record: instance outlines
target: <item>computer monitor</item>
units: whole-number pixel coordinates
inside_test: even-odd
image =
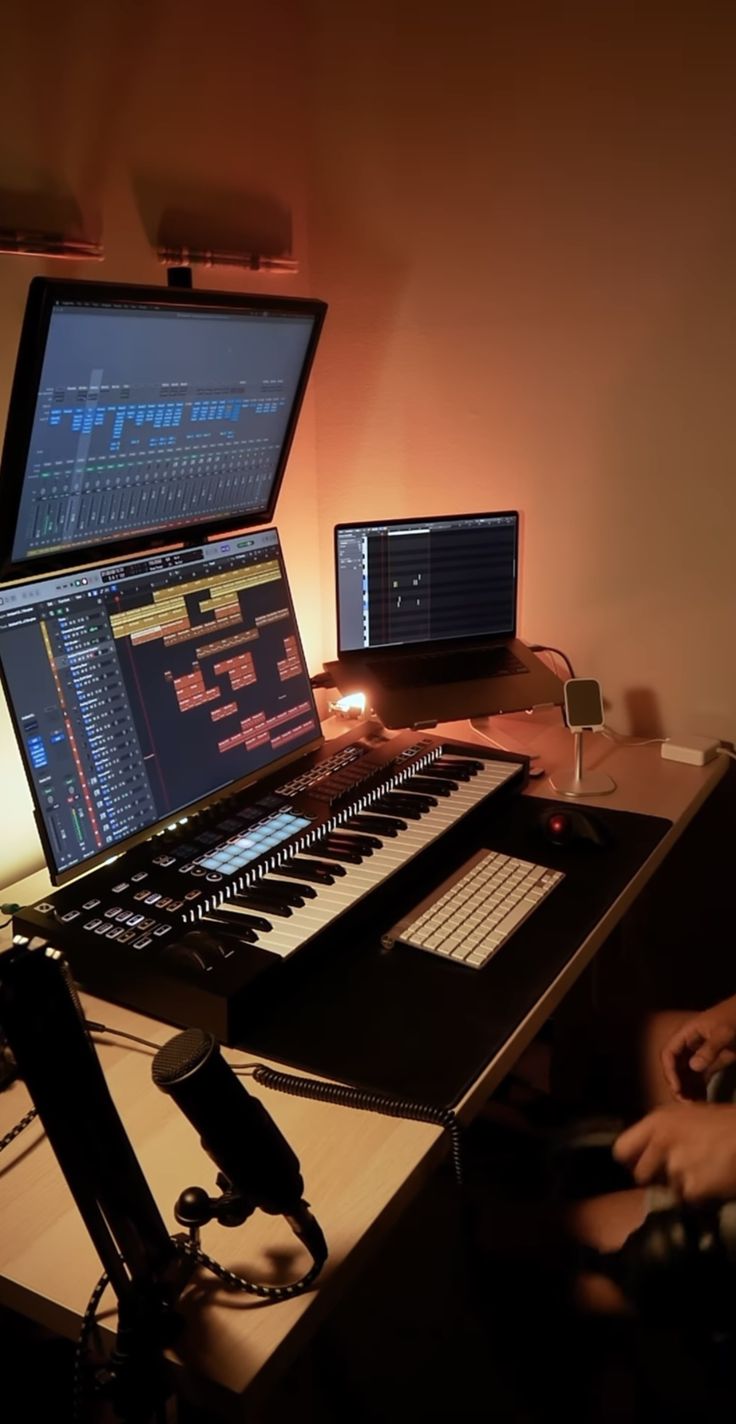
[[[9,579],[172,544],[181,539],[191,542],[271,521],[326,308],[319,300],[35,278],[30,285],[12,390],[0,474],[0,578]]]
[[[141,840],[182,813],[206,804],[223,791],[245,786],[323,742],[289,589],[277,530],[271,528],[208,544],[46,578],[0,590],[0,672],[34,803],[39,831],[53,881],[58,884]]]

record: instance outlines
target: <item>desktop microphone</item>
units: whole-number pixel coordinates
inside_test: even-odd
[[[152,1078],[157,1087],[171,1096],[200,1135],[203,1147],[218,1167],[232,1189],[242,1197],[248,1213],[257,1207],[268,1213],[294,1217],[301,1216],[303,1183],[298,1159],[263,1105],[248,1093],[220,1052],[219,1045],[212,1035],[194,1028],[179,1033],[156,1053],[152,1066]]]

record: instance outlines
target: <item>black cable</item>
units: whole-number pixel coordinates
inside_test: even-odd
[[[90,1032],[99,1034],[101,1033],[129,1040],[158,1051],[161,1045],[132,1033],[104,1025],[104,1024],[86,1019],[85,1022],[86,1026]]]
[[[327,689],[336,687],[337,685],[331,673],[325,670],[310,677],[310,686],[314,689]]]
[[[458,1186],[463,1184],[463,1172],[460,1124],[451,1110],[438,1109],[411,1102],[393,1099],[359,1090],[345,1085],[321,1082],[272,1070],[261,1064],[231,1065],[236,1073],[252,1077],[263,1086],[295,1096],[309,1097],[342,1106],[410,1120],[423,1121],[445,1128],[450,1134],[453,1169]],[[128,1039],[158,1051],[160,1045],[136,1035],[88,1020],[87,1027],[97,1033],[104,1033]]]
[[[18,1121],[0,1141],[0,1153],[9,1146],[35,1119],[38,1116],[36,1108],[32,1108],[25,1116]]]
[[[556,654],[562,658],[568,669],[570,678],[575,678],[575,673],[571,662],[567,654],[561,650],[550,645],[543,645],[535,644],[529,645],[529,650],[535,652],[548,651]]]
[[[458,1186],[462,1186],[464,1178],[462,1158],[461,1128],[454,1112],[408,1101],[388,1098],[381,1095],[339,1084],[309,1079],[272,1070],[261,1063],[233,1070],[251,1074],[255,1081],[263,1086],[295,1096],[310,1098],[352,1108],[404,1119],[427,1122],[445,1128],[450,1135],[453,1170]]]
[[[179,1253],[189,1261],[208,1270],[230,1291],[245,1292],[276,1303],[304,1293],[314,1281],[324,1265],[326,1253],[313,1253],[313,1264],[301,1279],[283,1286],[274,1286],[251,1281],[222,1266],[203,1251],[193,1239],[172,1234],[171,1239]],[[82,1410],[85,1396],[84,1377],[84,1357],[89,1338],[95,1326],[97,1309],[110,1279],[105,1272],[97,1281],[84,1312],[75,1349],[73,1368],[73,1397],[72,1414],[73,1424],[82,1424]]]
[[[408,1101],[389,1098],[345,1085],[323,1082],[278,1072],[260,1064],[252,1065],[232,1065],[236,1073],[252,1076],[262,1086],[289,1094],[332,1103],[337,1105],[399,1118],[430,1123],[444,1128],[450,1136],[453,1171],[458,1185],[463,1185],[461,1126],[452,1110],[439,1109]],[[102,1033],[130,1040],[158,1052],[160,1045],[143,1037],[93,1021],[86,1020],[86,1026],[93,1033]],[[9,1145],[38,1115],[33,1108],[0,1142],[0,1152]]]
[[[203,1266],[219,1279],[227,1289],[256,1295],[261,1298],[277,1301],[288,1299],[303,1293],[312,1283],[322,1268],[325,1260],[315,1259],[306,1274],[295,1282],[282,1286],[273,1286],[251,1281],[234,1273],[213,1260],[192,1240],[173,1237],[178,1250],[186,1257],[198,1265]]]
[[[105,1272],[97,1282],[91,1295],[83,1316],[74,1354],[72,1382],[72,1416],[73,1424],[81,1424],[84,1395],[84,1377],[83,1373],[84,1355],[89,1337],[96,1324],[96,1313],[99,1302],[109,1282],[109,1276]]]

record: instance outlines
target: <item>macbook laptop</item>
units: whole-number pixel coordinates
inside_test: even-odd
[[[338,659],[325,665],[342,693],[363,689],[375,710],[388,727],[427,726],[446,721],[563,704],[563,683],[517,638],[519,514],[513,510],[503,512],[344,524],[335,527]]]

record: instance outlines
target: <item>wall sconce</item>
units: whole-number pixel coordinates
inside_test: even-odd
[[[12,254],[48,258],[58,258],[71,261],[86,260],[102,261],[104,257],[104,249],[101,243],[93,242],[80,239],[67,239],[57,232],[23,231],[8,229],[0,229],[0,254]]]
[[[256,253],[215,250],[182,246],[161,246],[157,248],[157,258],[164,266],[177,267],[197,265],[211,268],[216,266],[233,267],[254,271],[264,271],[293,274],[299,271],[297,260],[287,257],[278,257]]]

